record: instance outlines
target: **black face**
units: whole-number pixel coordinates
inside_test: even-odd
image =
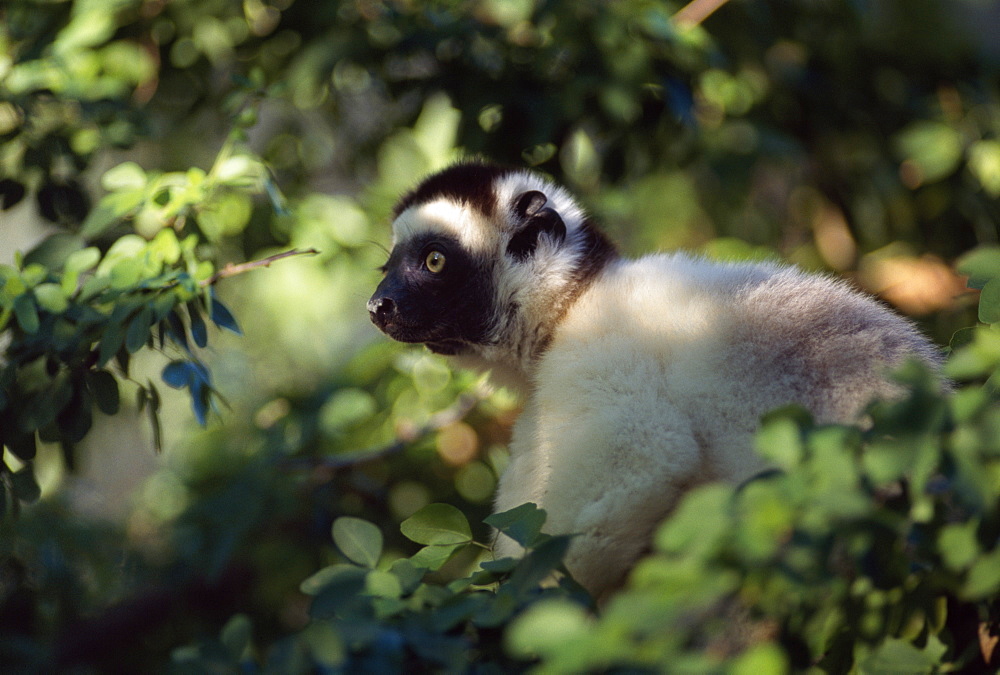
[[[433,351],[444,354],[458,354],[465,345],[484,343],[493,322],[493,292],[490,269],[485,261],[476,259],[461,248],[456,240],[448,236],[428,234],[395,246],[384,269],[386,274],[368,303],[371,320],[384,332],[395,340],[412,343],[424,343]]]

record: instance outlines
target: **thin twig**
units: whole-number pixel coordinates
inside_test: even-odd
[[[728,1],[729,0],[692,0],[672,17],[674,22],[678,27],[686,28],[690,28],[698,25]]]
[[[232,263],[228,263],[220,270],[216,272],[208,278],[199,283],[203,287],[213,285],[222,279],[241,274],[262,267],[268,267],[273,263],[284,258],[301,255],[315,255],[320,254],[318,250],[312,248],[305,250],[301,250],[295,249],[276,254],[265,258],[236,264]]]
[[[418,429],[401,434],[393,442],[379,448],[335,456],[291,458],[281,463],[282,468],[291,470],[306,469],[319,469],[331,471],[352,467],[385,458],[402,452],[415,441],[463,419],[476,405],[486,398],[487,392],[484,388],[473,393],[460,396],[453,405],[432,415],[426,424]]]

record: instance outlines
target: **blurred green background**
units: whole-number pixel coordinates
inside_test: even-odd
[[[845,277],[912,317],[943,347],[957,329],[975,323],[975,299],[951,265],[960,254],[1000,238],[1000,3],[983,0],[731,0],[698,25],[680,26],[672,19],[683,3],[650,1],[164,0],[10,1],[0,12],[0,263],[47,241],[106,249],[128,232],[151,239],[164,229],[198,236],[197,256],[220,266],[298,248],[319,251],[221,281],[216,288],[241,325],[244,336],[215,333],[203,355],[222,400],[204,428],[196,423],[186,394],[161,387],[162,453],[154,452],[153,427],[134,401],[140,383],[157,379],[172,353],[147,349],[135,355],[118,416],[100,417],[69,463],[56,445],[43,445],[34,464],[42,499],[0,525],[0,654],[17,662],[124,671],[167,661],[172,649],[217,630],[234,612],[246,613],[264,645],[305,626],[307,601],[298,584],[337,556],[328,534],[337,515],[360,515],[381,525],[389,547],[410,554],[397,524],[430,501],[454,503],[476,524],[486,515],[517,401],[421,349],[390,343],[370,325],[365,308],[390,242],[388,215],[395,198],[426,174],[468,154],[537,169],[566,184],[628,254],[683,248],[723,259],[776,258]],[[192,194],[176,209],[159,197],[165,184]]]

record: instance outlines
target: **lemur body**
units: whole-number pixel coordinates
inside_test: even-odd
[[[548,512],[547,532],[577,534],[565,561],[573,576],[597,597],[614,588],[648,547],[654,529],[689,487],[710,480],[742,481],[764,467],[751,441],[762,413],[790,402],[806,406],[820,422],[855,422],[872,399],[899,393],[886,371],[913,356],[935,366],[939,358],[933,346],[906,321],[840,281],[773,264],[722,264],[681,254],[653,255],[634,260],[621,257],[564,190],[529,172],[466,162],[430,177],[398,203],[394,225],[394,245],[383,281],[368,304],[373,321],[393,339],[424,343],[435,352],[456,356],[459,363],[484,370],[524,395],[524,408],[513,429],[508,468],[500,479],[495,502],[498,511],[532,501]],[[501,536],[494,547],[500,556],[520,553],[514,541]]]

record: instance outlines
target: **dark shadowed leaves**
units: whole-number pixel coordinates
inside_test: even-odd
[[[546,517],[545,512],[532,503],[526,503],[508,511],[494,514],[486,518],[484,522],[498,530],[515,541],[523,547],[529,547],[533,545],[539,536]]]

